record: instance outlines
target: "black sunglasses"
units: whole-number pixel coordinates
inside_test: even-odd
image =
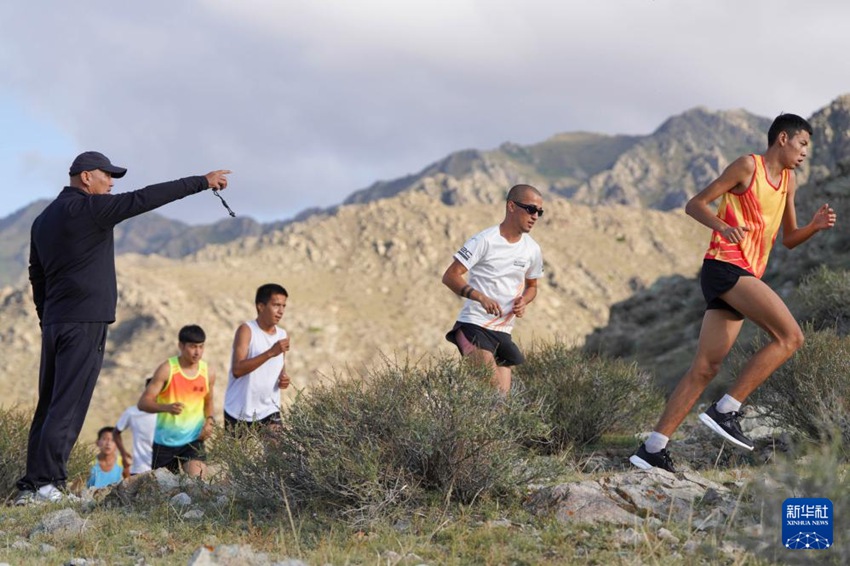
[[[526,204],[516,201],[512,200],[513,203],[526,211],[530,215],[536,214],[541,218],[544,214],[544,210],[533,205]]]

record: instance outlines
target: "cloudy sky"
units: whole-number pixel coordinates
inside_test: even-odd
[[[668,117],[698,105],[716,109],[742,108],[769,117],[786,110],[808,116],[850,89],[850,1],[784,0],[291,0],[155,0],[143,2],[3,0],[0,4],[0,161],[4,174],[0,218],[38,198],[53,197],[67,181],[68,164],[81,150],[98,149],[129,170],[116,192],[222,167],[234,170],[226,198],[237,212],[264,221],[287,219],[307,207],[332,205],[373,182],[413,173],[451,152],[466,148],[491,149],[506,141],[529,145],[563,131],[646,134]],[[161,209],[162,214],[192,223],[212,222],[224,217],[218,201],[205,193]]]

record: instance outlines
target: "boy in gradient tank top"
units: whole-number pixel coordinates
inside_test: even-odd
[[[205,470],[204,440],[210,437],[214,423],[213,408],[213,389],[216,373],[201,359],[204,353],[205,333],[197,324],[182,327],[178,335],[179,356],[170,358],[158,367],[138,403],[139,410],[158,414],[152,448],[152,469],[165,467],[176,474],[182,468],[189,477],[203,477]]]
[[[669,398],[664,411],[654,430],[630,460],[633,465],[645,469],[656,467],[675,472],[672,460],[666,448],[668,441],[716,374],[739,334],[744,318],[750,319],[771,337],[769,342],[751,357],[727,393],[699,417],[701,422],[726,440],[746,450],[753,450],[753,442],[740,429],[741,406],[747,397],[802,346],[804,337],[798,324],[780,297],[761,280],[778,231],[782,227],[782,242],[789,250],[806,241],[821,230],[833,228],[836,218],[833,209],[824,203],[806,226],[798,227],[794,202],[796,183],[794,171],[808,155],[812,126],[804,119],[794,114],[782,114],[775,119],[768,132],[768,148],[764,155],[744,155],[736,160],[714,181],[688,202],[685,212],[713,231],[700,276],[700,282],[707,305],[703,320],[696,354],[692,364]],[[718,198],[720,202],[716,215],[708,205]]]

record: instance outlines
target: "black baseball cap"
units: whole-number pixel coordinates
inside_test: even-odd
[[[90,171],[98,169],[111,174],[115,178],[122,178],[128,170],[125,168],[114,166],[106,156],[99,152],[93,151],[88,151],[78,155],[71,165],[69,172],[69,176],[74,176],[86,171]]]

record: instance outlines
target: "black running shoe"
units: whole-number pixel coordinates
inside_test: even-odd
[[[753,450],[754,445],[752,441],[742,432],[739,421],[742,415],[738,412],[719,413],[716,408],[716,401],[703,413],[698,417],[701,421],[715,432],[730,442],[738,446],[747,450]]]
[[[643,469],[660,468],[676,474],[672,459],[668,451],[664,449],[657,453],[648,453],[645,447],[645,443],[641,445],[635,454],[630,457],[630,462],[637,467]]]

